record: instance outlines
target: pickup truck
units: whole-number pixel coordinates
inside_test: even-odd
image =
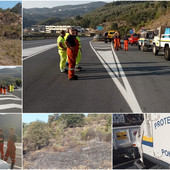
[[[129,37],[129,42],[131,45],[132,46],[134,45],[132,44],[137,44],[138,43],[139,35],[140,34],[131,34],[131,37]]]
[[[164,26],[159,27],[156,31],[156,35],[154,36],[153,45],[153,51],[154,55],[159,55],[157,54],[161,51],[164,52],[164,56],[166,60],[170,60],[170,27]]]
[[[140,38],[138,40],[138,49],[140,49],[142,51],[147,51],[148,49],[152,49],[153,46],[154,32],[153,30],[146,30],[142,32],[141,31]]]

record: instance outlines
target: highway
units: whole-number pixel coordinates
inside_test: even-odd
[[[48,40],[24,41],[23,60],[24,87],[23,92],[24,106],[24,112],[44,112],[53,112],[86,113],[100,112],[104,113],[111,112],[133,112],[137,113],[146,112],[170,112],[170,106],[168,102],[170,99],[170,90],[169,86],[170,82],[170,61],[165,61],[163,54],[160,53],[159,56],[154,56],[152,52],[142,52],[138,50],[137,46],[129,46],[129,51],[125,51],[121,50],[117,51],[113,50],[113,46],[109,43],[105,44],[104,42],[91,42],[92,38],[84,37],[86,38],[81,38],[82,48],[82,62],[81,60],[82,71],[75,74],[79,76],[79,80],[75,81],[68,81],[67,76],[60,74],[59,65],[59,57],[56,43],[56,40]]]
[[[14,168],[15,169],[22,169],[22,143],[15,143],[16,149],[16,162]],[[7,146],[7,142],[5,142],[4,145],[4,152],[6,152]],[[11,164],[11,160],[9,156],[8,161],[9,167]]]
[[[2,94],[0,94],[0,113],[21,113],[22,107],[21,102],[22,104],[21,95],[21,89],[14,89],[14,92],[10,93],[7,92],[6,95]]]

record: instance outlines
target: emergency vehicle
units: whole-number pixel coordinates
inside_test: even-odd
[[[158,55],[159,51],[163,51],[164,52],[164,56],[166,60],[170,60],[170,27],[162,26],[160,27],[156,30],[156,31],[153,42],[153,53],[156,55]]]
[[[134,143],[136,139],[136,135],[139,128],[143,120],[142,114],[113,114],[113,153],[114,163],[117,163],[122,157],[131,158],[139,158],[138,148],[133,147],[133,143]]]
[[[5,170],[9,169],[10,169],[10,168],[7,162],[6,162],[2,160],[0,160],[0,169],[7,169]]]
[[[138,161],[135,162],[135,165],[141,165],[141,162],[145,167],[145,163],[144,158],[160,166],[165,168],[170,169],[170,113],[153,113],[151,114],[148,113],[144,114],[144,120],[140,127],[136,137],[136,142],[134,142],[134,147],[137,147],[139,151],[140,155],[140,162]]]
[[[105,41],[104,39],[105,43],[113,41],[115,32],[117,32],[115,30],[111,30],[111,31],[106,32],[105,37]]]
[[[146,31],[142,31],[140,35],[140,38],[138,40],[138,48],[142,51],[147,51],[148,49],[152,49],[153,45],[154,34],[154,30],[144,30]]]

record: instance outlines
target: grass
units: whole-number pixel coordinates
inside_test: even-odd
[[[0,41],[0,65],[21,65],[22,50],[21,45],[21,40],[17,39],[9,39],[1,38]]]

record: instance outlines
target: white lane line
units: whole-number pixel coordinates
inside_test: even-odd
[[[15,98],[11,98],[8,97],[4,98],[0,98],[0,101],[2,101],[5,100],[3,101],[8,100],[12,100],[21,101],[21,99]]]
[[[2,104],[4,105],[0,105],[0,110],[11,109],[12,108],[16,108],[21,109],[23,107],[21,105],[17,104]]]
[[[57,47],[57,43],[53,44],[47,45],[37,47],[29,48],[23,50],[23,60],[24,60],[28,59],[37,55],[53,48]]]
[[[16,168],[20,169],[23,168],[15,165],[14,165],[14,170]],[[11,164],[8,163],[8,165],[12,166],[11,165]]]
[[[109,65],[110,69],[112,69],[112,71],[117,75],[115,76],[119,77],[119,72],[117,68],[117,66],[114,60],[113,56],[112,51],[101,51],[97,50],[97,51],[107,64]]]
[[[123,75],[123,77],[122,78],[125,85],[125,87],[121,84],[119,80],[115,75],[117,73],[113,73],[111,69],[108,66],[101,58],[101,57],[98,53],[94,48],[92,45],[92,43],[90,40],[90,45],[93,50],[105,68],[111,77],[113,81],[114,82],[121,93],[122,95],[125,99],[132,111],[132,112],[137,113],[142,113],[142,111],[133,92],[127,79],[124,72],[118,59],[116,55],[115,58],[117,62],[119,71],[120,69],[121,71],[121,75]],[[113,50],[114,54],[115,56],[116,54]]]

